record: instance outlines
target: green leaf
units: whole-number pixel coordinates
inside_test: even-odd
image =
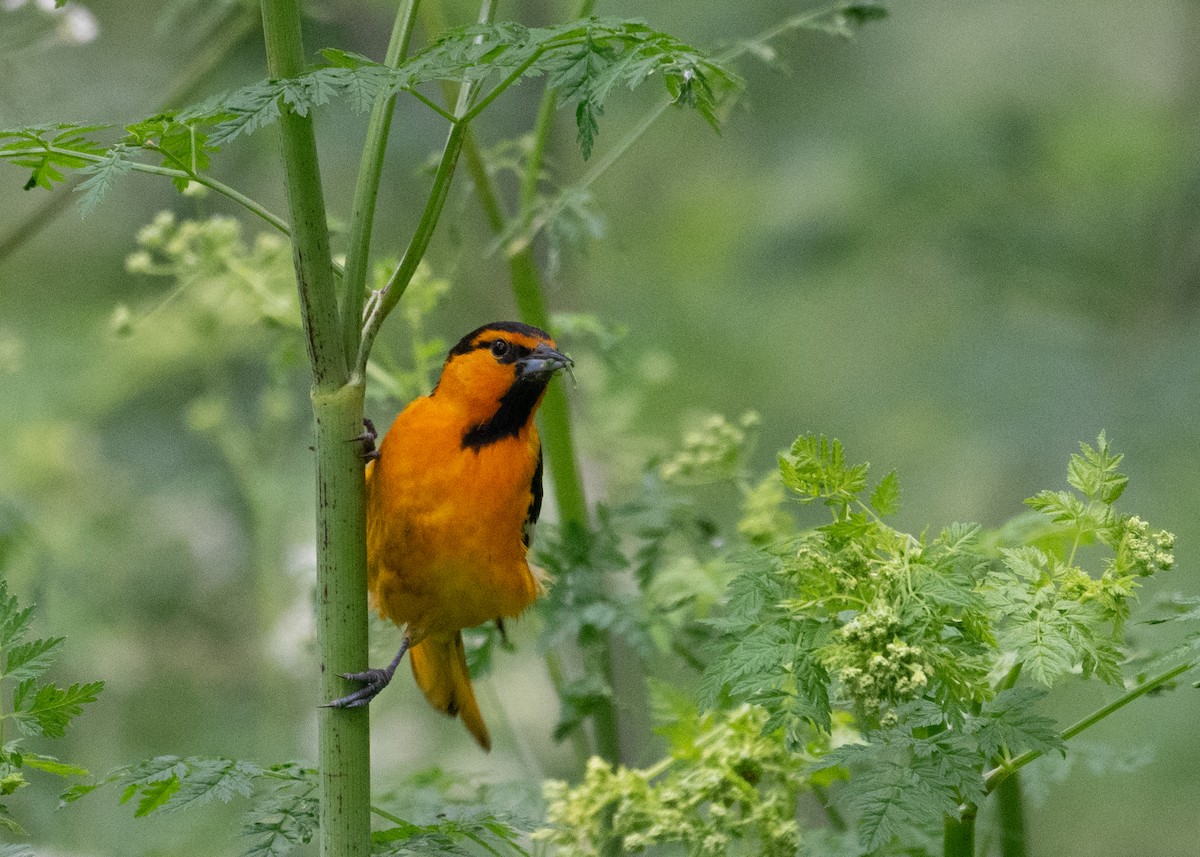
[[[897,764],[888,764],[872,770],[871,777],[852,777],[843,797],[857,814],[857,829],[860,843],[869,852],[881,848],[902,832],[913,826],[915,822],[929,815],[926,798],[915,774],[907,767]]]
[[[127,134],[126,143],[151,150],[161,155],[163,166],[196,175],[209,170],[212,155],[218,148],[208,143],[208,134],[195,123],[187,124],[177,121],[174,114],[165,113],[126,127]],[[186,189],[189,179],[176,177],[173,181],[180,191]]]
[[[163,807],[180,790],[181,782],[176,776],[170,778],[152,781],[138,788],[137,793],[140,797],[135,810],[135,817],[145,817]]]
[[[892,471],[883,478],[872,492],[869,499],[870,504],[881,517],[896,514],[900,509],[900,491],[899,480],[896,472]]]
[[[1095,448],[1085,443],[1080,443],[1081,454],[1072,455],[1068,468],[1068,482],[1091,500],[1111,505],[1121,496],[1128,482],[1127,477],[1116,470],[1123,458],[1123,454],[1113,453],[1104,432],[1100,432]]]
[[[8,649],[23,638],[27,631],[31,620],[32,607],[20,608],[17,597],[9,594],[6,580],[0,577],[0,649]]]
[[[788,454],[780,457],[780,471],[785,485],[801,496],[804,501],[823,499],[826,504],[834,509],[847,507],[866,486],[869,464],[848,465],[842,445],[839,440],[811,434],[800,436],[792,445]]]
[[[317,829],[317,799],[307,793],[297,794],[289,790],[280,790],[253,810],[248,816],[241,833],[249,840],[243,853],[244,857],[283,857],[299,846],[311,841]]]
[[[92,213],[107,194],[118,179],[132,171],[133,165],[129,158],[126,147],[121,143],[109,150],[105,159],[82,168],[81,173],[88,176],[75,190],[83,194],[80,204],[81,217],[85,217]]]
[[[98,782],[74,784],[59,795],[60,804],[64,805],[72,803],[93,792],[103,784]]]
[[[1017,658],[1024,664],[1026,672],[1035,680],[1048,686],[1070,671],[1077,661],[1077,652],[1070,638],[1070,626],[1060,612],[1050,609],[1037,611],[1024,617],[1017,617],[1013,625],[1001,630],[998,641],[1004,648],[1015,652]]]
[[[78,155],[99,155],[105,153],[105,146],[91,139],[89,135],[108,126],[87,126],[64,123],[0,131],[0,141],[12,140],[0,146],[0,160],[6,160],[15,165],[32,169],[32,174],[24,186],[26,190],[38,187],[50,190],[55,182],[63,182],[65,178],[61,170],[82,168],[94,163],[94,159],[82,157]]]
[[[320,52],[332,67],[355,69],[366,67],[380,67],[378,63],[364,55],[334,48],[324,48]]]
[[[14,695],[13,710],[10,715],[26,734],[58,738],[63,737],[66,729],[72,719],[82,713],[82,706],[94,702],[105,685],[102,681],[73,684],[65,690],[53,684],[43,685],[33,694],[33,679],[28,679],[19,685]]]
[[[973,553],[979,542],[982,529],[980,525],[972,523],[954,523],[943,529],[939,537],[939,541],[950,553]]]
[[[984,755],[989,758],[998,757],[1006,753],[1013,756],[1028,750],[1036,750],[1044,753],[1057,752],[1065,753],[1065,744],[1054,721],[1033,711],[1033,707],[1047,695],[1047,691],[1038,688],[1021,687],[1004,690],[981,707],[982,716],[973,722],[971,730]]]
[[[1067,491],[1044,490],[1026,500],[1027,505],[1047,515],[1054,521],[1081,524],[1087,516],[1089,506],[1082,499]]]
[[[22,766],[43,771],[61,777],[84,777],[89,776],[89,772],[81,767],[64,763],[53,757],[24,751],[22,755]]]
[[[255,764],[229,759],[182,758],[174,756],[162,756],[147,760],[110,778],[114,782],[126,786],[120,802],[125,803],[137,796],[139,798],[135,814],[138,818],[160,810],[170,812],[207,804],[215,801],[228,802],[237,796],[249,796],[253,790],[255,780],[265,775],[264,771]]]
[[[249,796],[252,792],[254,779],[263,775],[262,769],[250,763],[229,759],[188,759],[186,773],[176,775],[178,786],[161,807],[170,812],[195,806],[203,806],[215,800],[226,803],[238,796]]]
[[[3,676],[19,682],[40,677],[46,671],[57,655],[65,640],[64,636],[32,641],[13,646],[6,651]]]

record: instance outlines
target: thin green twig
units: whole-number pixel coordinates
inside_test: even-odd
[[[373,106],[356,182],[348,244],[346,274],[343,280],[343,305],[342,314],[343,344],[347,365],[355,365],[362,332],[362,319],[370,255],[372,232],[386,149],[397,93],[379,95]],[[405,60],[420,0],[407,0],[398,10],[384,60],[386,66],[395,68]]]
[[[285,235],[290,237],[291,233],[286,221],[246,195],[212,177],[179,169],[133,161],[125,161],[131,171],[175,179],[184,179],[196,182],[231,200],[257,216]],[[47,151],[94,163],[101,163],[109,159],[109,155],[88,153],[48,145],[27,150],[11,150],[5,153],[5,157],[19,157],[25,155],[36,155]]]
[[[442,212],[461,150],[467,124],[457,121],[450,128],[422,216],[398,265],[384,287],[368,299],[365,309],[361,337],[354,372],[355,377],[363,377],[372,346],[385,318],[398,303],[424,255]],[[467,110],[476,87],[475,82],[463,80],[454,116],[461,117]],[[496,0],[483,0],[478,23],[491,23],[495,15]]]
[[[1066,741],[1084,731],[1140,697],[1155,690],[1196,666],[1196,662],[1190,661],[1179,665],[1135,687],[1117,699],[1095,711],[1061,732],[1060,739]],[[989,793],[1008,777],[1022,767],[1043,755],[1045,751],[1037,750],[1030,750],[1010,760],[1005,761],[984,775],[985,792]]]

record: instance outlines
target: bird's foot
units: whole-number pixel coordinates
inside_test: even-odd
[[[363,686],[347,695],[324,704],[322,707],[338,708],[342,709],[362,707],[366,705],[388,685],[394,675],[395,665],[385,668],[369,669],[363,672],[340,674],[345,680],[361,682]]]
[[[379,458],[380,454],[376,445],[378,434],[373,422],[368,418],[364,417],[363,421],[364,427],[363,433],[350,439],[351,442],[357,441],[362,443],[364,461],[368,462]]]

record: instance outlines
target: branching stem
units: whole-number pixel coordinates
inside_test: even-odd
[[[365,377],[365,368],[375,339],[383,322],[402,296],[424,255],[440,217],[457,163],[467,125],[457,120],[450,128],[422,216],[401,260],[377,298],[373,295],[366,308],[357,358],[354,362],[354,377],[359,378]],[[477,86],[473,81],[464,81],[460,90],[455,116],[460,118],[466,111]],[[483,0],[479,17],[479,23],[491,23],[495,14],[496,0]]]
[[[345,356],[348,365],[356,365],[362,332],[362,315],[369,265],[372,231],[385,154],[395,105],[396,93],[378,96],[373,106],[357,177],[348,242],[346,274],[343,280],[343,300],[342,321]],[[420,0],[406,0],[397,13],[384,61],[385,66],[395,68],[405,60]]]
[[[1098,723],[1136,699],[1161,687],[1196,666],[1195,662],[1189,661],[1173,668],[1137,686],[1109,704],[1104,706],[1062,731],[1060,738],[1066,741]],[[990,793],[1004,780],[1022,767],[1043,755],[1044,751],[1030,750],[1012,759],[1002,763],[984,775],[985,792]]]

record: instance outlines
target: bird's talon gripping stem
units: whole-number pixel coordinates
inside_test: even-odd
[[[327,703],[321,707],[342,708],[355,708],[365,706],[386,687],[394,674],[394,670],[386,668],[382,669],[371,669],[364,672],[354,673],[344,673],[340,676],[346,680],[361,682],[363,686],[350,694]]]
[[[397,654],[387,667],[370,669],[362,672],[340,674],[345,680],[361,682],[363,686],[347,695],[324,704],[320,707],[345,709],[361,707],[369,704],[390,682],[398,665],[409,647],[409,639],[406,635]]]
[[[368,462],[377,459],[381,456],[376,445],[378,434],[373,422],[369,418],[363,417],[364,432],[350,439],[351,443],[357,441],[362,443],[363,447],[363,459]]]

